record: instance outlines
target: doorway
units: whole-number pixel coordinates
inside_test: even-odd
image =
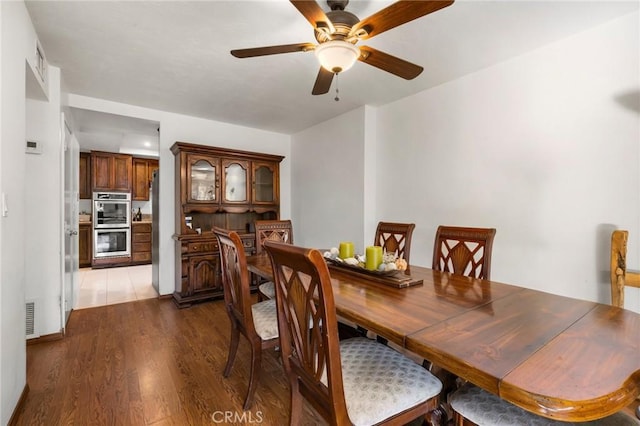
[[[69,112],[73,117],[72,124],[81,152],[100,151],[106,153],[131,155],[134,160],[139,159],[157,160],[159,156],[159,122],[155,121],[85,109],[70,107]],[[152,267],[150,258],[148,263],[129,266],[125,265],[110,267],[84,267],[80,269],[78,282],[79,290],[76,308],[80,309],[158,297],[158,292],[152,287]],[[153,220],[151,191],[147,197],[131,198],[132,216],[139,211],[145,222],[157,226]],[[84,191],[84,197],[79,200],[79,210],[84,218],[92,218],[94,204],[92,198],[92,190]],[[131,227],[131,250],[134,250],[134,221]],[[95,241],[91,241],[90,255],[95,256]],[[92,237],[95,237],[94,224],[85,225],[90,226]]]

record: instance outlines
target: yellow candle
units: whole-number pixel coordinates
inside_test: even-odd
[[[354,246],[353,242],[340,242],[339,249],[339,257],[342,259],[350,258],[354,256]]]
[[[366,248],[366,260],[365,265],[366,269],[371,270],[376,270],[382,262],[382,253],[383,255],[382,247],[378,246],[370,246]]]

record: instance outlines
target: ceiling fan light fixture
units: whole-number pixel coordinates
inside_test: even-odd
[[[321,44],[315,48],[315,54],[321,66],[332,73],[339,73],[347,70],[351,68],[357,60],[360,55],[360,50],[351,43],[341,40],[332,40]]]

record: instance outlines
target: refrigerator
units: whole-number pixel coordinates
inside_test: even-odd
[[[159,295],[159,248],[160,247],[159,240],[159,168],[153,172],[151,187],[152,211],[152,285]]]

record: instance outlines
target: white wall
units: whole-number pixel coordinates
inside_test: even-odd
[[[365,149],[365,119],[367,108],[359,108],[333,119],[307,129],[292,136],[292,198],[295,202],[292,209],[292,220],[294,228],[294,241],[297,245],[324,248],[337,247],[340,241],[354,241],[356,252],[362,253],[364,237]]]
[[[36,35],[23,2],[4,2],[0,3],[0,87],[1,95],[0,106],[0,192],[5,194],[9,210],[7,217],[0,217],[0,347],[0,393],[1,397],[0,412],[0,423],[7,423],[26,384],[25,311],[25,206],[24,199],[25,189],[25,60],[28,55],[35,52]]]
[[[430,267],[433,239],[439,224],[493,227],[497,228],[492,261],[492,279],[559,294],[610,303],[609,268],[610,232],[616,227],[630,230],[629,268],[640,268],[640,210],[639,151],[640,131],[637,98],[640,88],[638,13],[634,13],[511,60],[378,109],[378,171],[378,198],[377,211],[381,219],[409,218],[417,224],[412,245],[412,262]],[[628,295],[627,307],[640,311],[640,297]],[[623,100],[636,95],[635,109]]]
[[[62,195],[64,190],[61,178],[61,155],[62,145],[60,135],[60,68],[49,66],[49,101],[26,99],[26,139],[38,142],[42,149],[42,154],[27,154],[23,151],[18,159],[25,160],[26,169],[24,179],[25,191],[24,195],[25,205],[24,219],[28,232],[24,232],[25,246],[25,299],[36,300],[36,333],[40,335],[59,333],[63,327],[61,323],[60,302],[62,286],[62,267],[60,235],[63,220],[62,213]]]
[[[280,165],[280,182],[281,218],[288,218],[291,214],[291,160],[290,137],[287,135],[171,113],[70,94],[63,96],[63,103],[69,106],[151,120],[158,121],[160,125],[160,165],[160,227],[159,231],[160,245],[160,295],[172,294],[176,288],[174,275],[175,267],[175,250],[172,236],[175,230],[174,183],[174,157],[169,148],[177,141],[273,154],[286,156]]]

